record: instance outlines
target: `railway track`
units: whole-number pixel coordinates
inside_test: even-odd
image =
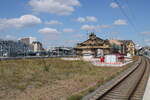
[[[148,59],[144,57],[140,57],[140,58],[135,64],[135,65],[128,69],[124,72],[114,79],[113,79],[97,89],[96,91],[84,97],[82,100],[142,100],[144,93],[147,82],[149,76],[150,70],[150,66],[149,61]]]
[[[130,100],[142,100],[146,86],[149,76],[150,70],[150,64],[148,59],[146,59],[147,65],[145,73],[142,78],[141,80],[138,84],[136,89],[135,89],[133,94],[131,95]]]

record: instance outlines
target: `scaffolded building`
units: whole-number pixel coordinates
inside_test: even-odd
[[[94,56],[92,57],[95,57],[99,55],[103,55],[110,54],[111,48],[110,44],[108,40],[104,40],[98,37],[93,33],[92,32],[89,36],[89,39],[81,43],[78,43],[76,47],[75,47],[77,55],[79,56],[83,56],[85,54],[90,54]]]

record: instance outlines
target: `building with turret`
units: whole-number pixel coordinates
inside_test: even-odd
[[[88,54],[93,56],[94,57],[102,56],[108,54],[110,54],[111,47],[109,41],[108,40],[104,40],[98,37],[93,33],[92,32],[89,36],[89,39],[81,43],[78,43],[76,47],[75,46],[76,54],[79,56],[83,56]]]
[[[92,32],[89,36],[88,40],[85,41],[81,43],[78,43],[76,47],[75,48],[77,56],[87,56],[98,57],[110,54],[121,54],[125,55],[130,54],[128,55],[134,56],[136,52],[135,45],[133,41],[131,40],[107,40],[107,39],[105,40],[98,37],[93,33]]]

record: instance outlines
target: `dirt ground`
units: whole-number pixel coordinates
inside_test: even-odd
[[[96,67],[89,63],[90,62],[76,61],[65,61],[58,58],[59,59],[53,58],[49,58],[47,59],[32,59],[16,60],[4,61],[0,61],[0,100],[65,100],[70,97],[70,96],[79,94],[81,95],[85,95],[85,94],[93,91],[96,86],[99,86],[105,82],[111,79],[121,72],[126,69],[133,64],[134,63],[132,63],[120,68],[102,67]]]

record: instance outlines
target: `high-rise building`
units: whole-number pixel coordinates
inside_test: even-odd
[[[29,51],[34,51],[33,48],[32,42],[33,43],[35,41],[36,41],[38,40],[34,37],[27,37],[19,39],[19,41],[29,46]]]
[[[33,43],[32,41],[32,47],[34,52],[41,52],[43,49],[42,43],[38,41],[34,41]]]
[[[34,37],[26,37],[24,38],[19,39],[21,42],[26,44],[27,45],[33,44],[31,43],[38,40]]]

